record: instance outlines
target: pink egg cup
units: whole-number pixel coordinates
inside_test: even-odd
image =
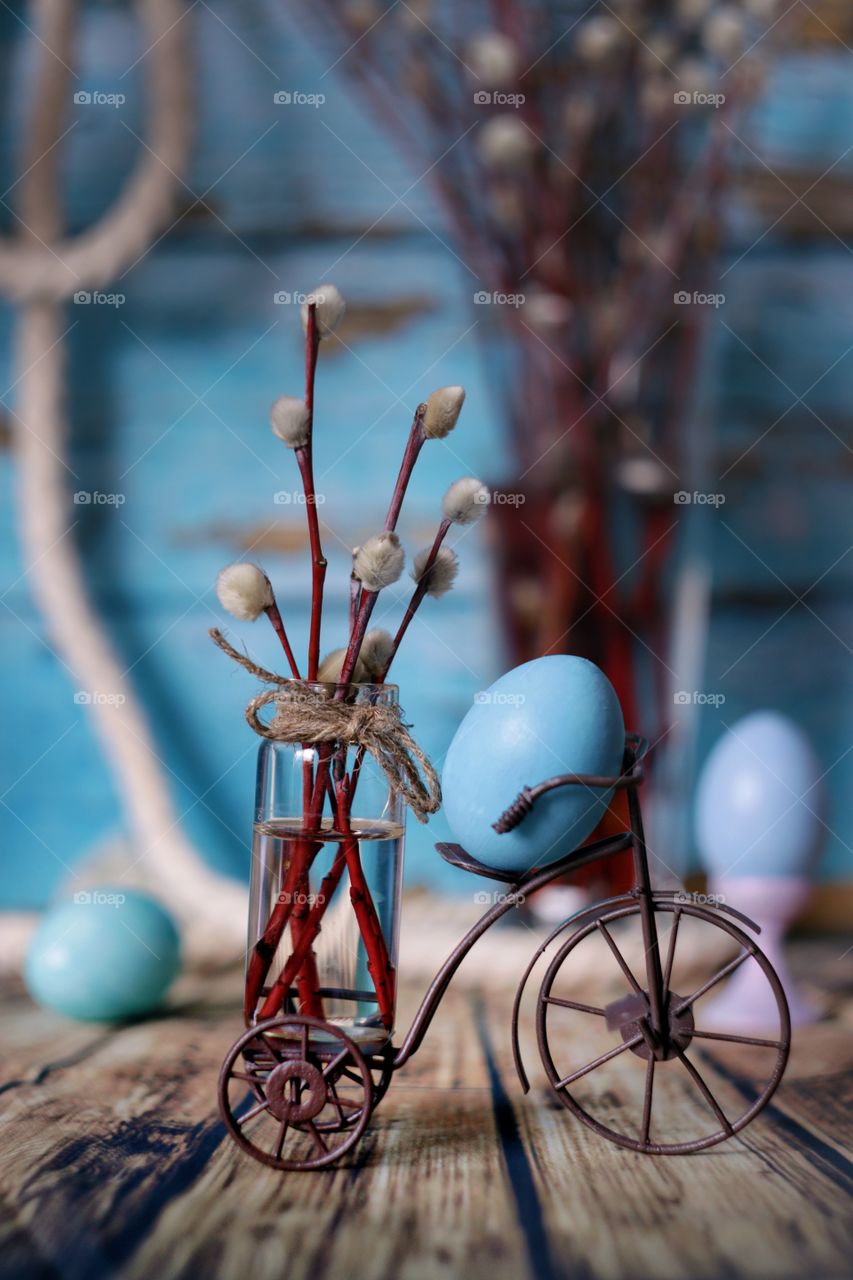
[[[812,881],[806,877],[723,877],[712,878],[709,887],[711,892],[747,915],[762,928],[757,943],[776,971],[787,997],[792,1027],[815,1023],[821,1016],[821,1010],[799,992],[787,966],[784,953],[784,936],[789,926],[802,912],[812,893]],[[771,990],[757,964],[747,961],[727,983],[720,993],[702,1009],[701,1026],[722,1031],[746,1031],[752,1028],[775,1025],[777,1017],[776,1004],[770,999]]]

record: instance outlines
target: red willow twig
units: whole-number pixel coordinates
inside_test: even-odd
[[[316,680],[319,663],[320,634],[324,586],[327,564],[321,545],[313,469],[313,433],[314,387],[320,338],[317,324],[316,301],[310,301],[307,307],[306,339],[305,346],[306,374],[305,402],[308,418],[308,437],[305,445],[295,450],[296,457],[303,484],[312,561],[312,590],[308,661],[308,681]]]
[[[313,467],[313,437],[314,391],[320,336],[317,319],[317,304],[315,300],[308,300],[305,330],[305,406],[307,417],[307,441],[295,453],[303,484],[312,564],[312,585],[308,659],[308,681],[316,680],[318,672],[323,596],[327,562],[322,550]],[[312,862],[322,844],[304,839],[297,843],[294,854],[300,865],[297,881],[297,899],[291,917],[291,929],[294,945],[298,947],[309,906],[310,882],[309,873]],[[323,1012],[315,955],[309,948],[297,978],[301,1009],[311,1016],[322,1018]],[[321,824],[322,796],[320,802],[312,806],[311,817],[303,810],[303,826],[312,830]],[[313,769],[311,757],[303,754],[304,794],[310,794]]]
[[[345,777],[336,787],[335,804],[337,821],[344,836],[332,865],[322,881],[299,940],[269,992],[259,1014],[260,1019],[276,1016],[321,928],[323,916],[346,868],[350,875],[350,894],[367,954],[369,970],[375,986],[383,1024],[390,1029],[393,1022],[394,997],[396,977],[376,910],[361,866],[358,841],[352,829],[350,813],[355,789]]]
[[[268,606],[265,611],[282,646],[294,679],[301,679],[297,664],[291,647],[277,603],[274,601],[272,605]]]
[[[416,462],[426,438],[422,427],[426,405],[419,405],[415,413],[386,518],[385,529],[389,533],[395,529],[401,507]],[[339,682],[334,695],[337,701],[346,696],[361,648],[369,619],[379,592],[361,589]],[[353,904],[361,921],[369,931],[364,940],[369,953],[374,952],[374,965],[379,967],[380,976],[377,983],[386,992],[391,983],[389,975],[381,970],[382,960],[375,955],[375,943],[367,941],[373,932],[371,911],[372,904],[363,874],[356,844],[347,861],[352,886],[358,885],[358,892]],[[246,1003],[254,1008],[276,948],[270,949],[272,938],[280,939],[290,917],[290,911],[274,911],[265,938],[270,935],[251,973],[251,991],[247,993]],[[316,822],[329,778],[332,752],[321,749],[314,786],[312,805]],[[298,855],[301,861],[300,876],[307,877],[313,857],[306,848]],[[297,923],[295,944],[298,948],[300,927]]]
[[[300,937],[277,979],[269,991],[258,1016],[261,1020],[272,1017],[278,1013],[309,950],[320,931],[321,921],[327,904],[339,883],[346,865],[346,859],[342,842],[330,869],[322,881]]]
[[[367,965],[375,987],[383,1024],[389,1031],[393,1026],[396,983],[396,972],[390,958],[380,921],[362,868],[358,843],[351,828],[350,815],[351,801],[347,780],[343,779],[336,787],[336,809],[338,821],[345,838],[344,854],[350,879],[350,896],[367,954]]]
[[[393,1025],[396,973],[361,860],[359,839],[352,826],[352,804],[365,751],[358,745],[351,776],[346,771],[347,743],[321,743],[315,753],[304,753],[301,828],[287,841],[292,853],[281,880],[281,892],[248,961],[244,1005],[246,1021],[273,1015],[286,1003],[295,982],[301,1011],[323,1018],[320,980],[313,948],[328,903],[346,869],[349,875],[351,902],[365,950],[382,1022],[389,1030]],[[338,701],[357,697],[357,686],[351,683],[360,655],[368,622],[380,591],[399,577],[404,559],[395,530],[412,472],[426,438],[444,438],[454,427],[465,395],[461,387],[441,388],[415,411],[382,533],[375,535],[355,554],[350,589],[350,635],[333,697]],[[343,299],[330,285],[331,296],[310,302],[305,310],[306,352],[306,390],[304,402],[284,395],[274,403],[270,421],[275,434],[295,452],[303,482],[312,558],[312,593],[307,680],[317,680],[326,561],[321,546],[313,471],[313,426],[314,386],[320,337],[331,331],[343,312]],[[231,566],[230,586],[225,582],[219,598],[239,617],[251,620],[265,609],[283,647],[295,680],[300,674],[267,578],[257,566]],[[324,842],[323,811],[327,792],[332,802],[338,852],[313,901],[310,892],[310,870]],[[265,982],[289,924],[293,945],[275,981],[265,991]],[[452,519],[467,522],[470,516],[454,515],[444,521],[420,574],[427,577]],[[420,580],[397,637],[398,644],[427,589]]]
[[[432,588],[432,572],[449,529],[455,520],[470,522],[474,513],[483,510],[479,491],[483,487],[472,478],[467,489],[467,497],[464,501],[456,492],[460,484],[466,488],[466,481],[459,482],[449,490],[444,503],[445,512],[424,562],[419,566],[416,586],[391,646],[391,652],[384,669],[377,677],[379,684],[384,683],[392,661],[416,611]],[[380,1001],[380,1011],[394,987],[395,978],[360,862],[358,843],[354,842],[346,851],[354,905],[369,958],[369,967]],[[339,826],[349,832],[349,817],[364,758],[364,748],[360,746],[356,753],[351,782],[345,777],[335,790],[334,797]],[[324,896],[311,916],[309,927],[318,931],[328,898]],[[275,999],[283,997],[289,988],[293,975],[289,972],[275,998],[271,994],[266,1007],[275,1007]],[[411,473],[411,466],[401,468],[399,483],[405,488]],[[346,687],[339,684],[335,697],[342,695]],[[378,592],[363,592],[364,596],[376,599]],[[357,632],[353,632],[351,644],[359,643]],[[343,812],[341,808],[341,792],[344,798]],[[419,426],[416,420],[413,431]],[[363,637],[363,624],[360,628]]]
[[[269,993],[260,1012],[260,1018],[272,1017],[278,1012],[308,951],[321,929],[323,915],[345,869],[358,854],[358,845],[352,838],[350,820],[351,810],[366,750],[359,745],[350,776],[343,815],[335,792],[336,807],[339,824],[354,847],[347,856],[346,841],[340,844],[333,864],[323,880],[299,941]],[[421,574],[394,639],[391,654],[385,668],[377,677],[377,683],[383,684],[406,631],[429,589],[429,575],[451,523],[446,517],[441,522]],[[384,954],[377,943],[377,955],[368,957],[371,976],[377,973],[386,1001],[389,989],[393,991],[394,973],[380,928],[379,933]],[[372,921],[368,927],[370,939],[376,934]],[[384,1013],[380,1002],[380,1012]]]
[[[435,562],[442,544],[452,522],[445,517],[441,522],[418,582],[408,604],[393,641],[391,655],[385,669],[380,675],[380,682],[384,682],[393,659],[417,610],[428,592],[430,573]]]
[[[424,429],[425,404],[420,404],[416,409],[387,514],[384,527],[386,531],[395,531],[403,500],[415,465],[426,440]]]
[[[307,830],[319,826],[322,792],[319,801],[309,806],[303,801],[303,838],[295,842],[293,861],[287,875],[288,887],[285,902],[280,900],[272,912],[262,939],[256,945],[247,970],[244,1006],[247,1018],[252,1016],[285,928],[290,919],[295,945],[298,945],[310,890],[309,868],[321,844],[307,840]],[[313,430],[314,388],[320,338],[317,320],[317,301],[311,299],[306,306],[305,340],[305,411],[307,419],[305,441],[294,449],[303,485],[312,562],[312,585],[308,664],[308,680],[315,680],[318,668],[323,595],[327,563],[321,545],[313,469]],[[322,1003],[319,996],[315,957],[309,953],[299,977],[300,1000],[307,1013],[322,1018]],[[312,764],[310,758],[303,757],[304,794],[306,798],[312,794]],[[281,637],[294,675],[298,676],[282,627]]]
[[[412,473],[426,439],[424,428],[424,419],[427,408],[426,404],[420,404],[416,409],[386,517],[384,528],[386,532],[394,532]],[[339,690],[350,681],[359,656],[369,620],[379,594],[362,588],[341,673]]]

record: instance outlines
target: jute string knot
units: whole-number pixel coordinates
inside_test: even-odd
[[[252,698],[246,708],[246,721],[257,735],[274,741],[309,744],[332,743],[361,746],[372,755],[383,772],[391,788],[400,794],[421,823],[440,808],[441,800],[440,783],[436,771],[403,722],[401,709],[398,705],[353,703],[330,697],[314,685],[270,672],[235,649],[216,628],[209,633],[215,644],[229,657],[269,687]],[[258,713],[269,704],[275,704],[275,717],[267,724]]]

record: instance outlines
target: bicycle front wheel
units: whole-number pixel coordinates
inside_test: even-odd
[[[727,1140],[751,1122],[770,1100],[783,1075],[790,1047],[790,1023],[784,991],[769,961],[748,935],[721,911],[656,897],[653,902],[663,973],[662,1027],[653,1029],[647,985],[639,903],[615,908],[588,922],[564,942],[549,966],[538,993],[536,1017],[540,1054],[552,1091],[560,1103],[601,1136],[621,1146],[652,1154],[688,1154]],[[755,965],[772,992],[773,1025],[744,1030],[702,1029],[703,999],[743,965]],[[584,999],[591,989],[608,993],[599,1001]],[[709,970],[705,957],[715,957]]]

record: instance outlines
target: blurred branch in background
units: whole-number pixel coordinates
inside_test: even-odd
[[[674,638],[682,663],[701,664],[707,589],[688,555],[684,588],[672,577],[680,492],[702,487],[703,446],[696,402],[699,364],[724,235],[724,197],[730,175],[731,129],[761,84],[764,64],[785,29],[773,0],[749,0],[743,5],[696,2],[507,0],[494,6],[325,0],[304,9],[339,70],[350,75],[416,167],[428,175],[441,200],[457,260],[470,277],[472,299],[491,362],[495,400],[503,407],[518,471],[496,487],[490,522],[506,641],[513,663],[561,649],[586,655],[603,666],[618,691],[628,725],[641,725],[655,742],[671,729],[675,675],[667,660]]]

